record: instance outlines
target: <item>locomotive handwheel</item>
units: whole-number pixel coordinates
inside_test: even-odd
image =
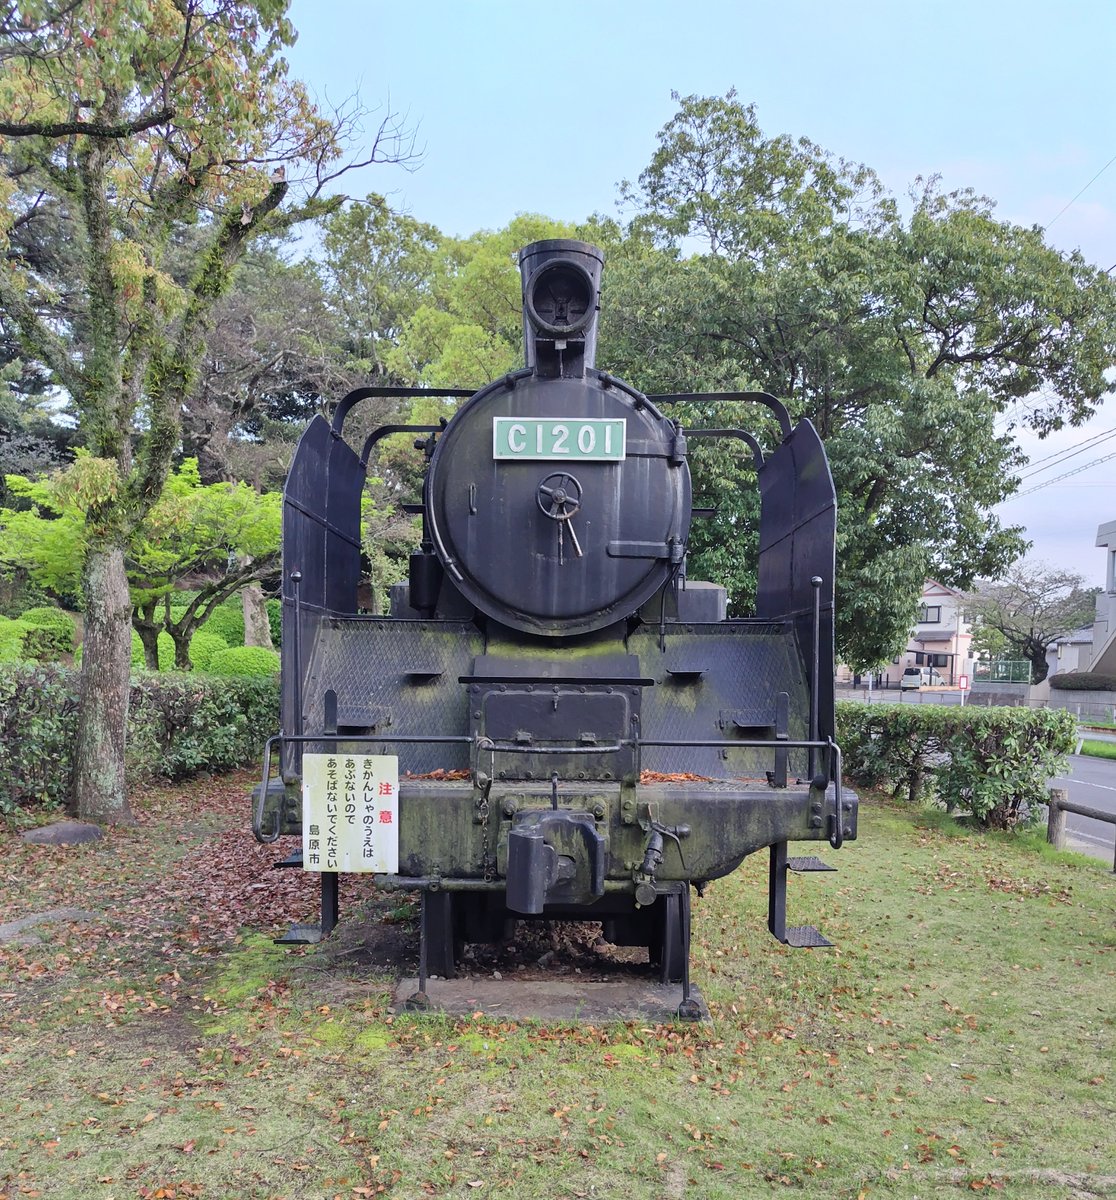
[[[555,472],[545,477],[538,485],[536,498],[539,509],[549,518],[558,521],[567,521],[579,511],[581,505],[582,485],[574,476],[564,472]]]

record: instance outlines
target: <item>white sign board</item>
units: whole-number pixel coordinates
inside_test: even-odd
[[[964,691],[969,690],[970,684],[969,675],[961,674],[958,679],[958,684],[959,690]]]
[[[303,867],[309,871],[395,873],[398,869],[398,760],[397,756],[346,754],[308,754],[303,755]]]

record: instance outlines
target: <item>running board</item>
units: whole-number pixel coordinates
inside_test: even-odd
[[[787,875],[790,870],[799,873],[824,872],[837,870],[815,856],[788,857],[786,840],[771,845],[770,850],[768,927],[773,936],[781,943],[794,948],[819,948],[833,946],[831,942],[813,926],[805,925],[788,927],[786,921]]]

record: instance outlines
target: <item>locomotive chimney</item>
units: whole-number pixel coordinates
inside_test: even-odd
[[[602,251],[586,242],[569,239],[551,239],[533,243],[519,251],[519,263],[522,277],[525,354],[526,365],[543,377],[583,377],[586,367],[594,367],[597,335],[601,273],[604,259]]]

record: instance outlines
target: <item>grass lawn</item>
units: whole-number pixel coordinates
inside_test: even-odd
[[[1099,758],[1116,759],[1116,742],[1084,739],[1081,746],[1080,754]]]
[[[250,840],[245,777],[142,796],[142,823],[89,846],[49,850],[0,834],[0,922],[68,906],[92,916],[35,926],[25,942],[0,948],[0,1197],[58,1200],[350,1197],[726,1198],[780,1194],[833,1197],[953,1197],[981,1192],[1048,1200],[1116,1195],[1116,881],[1099,862],[1038,850],[1003,837],[958,836],[943,819],[872,800],[861,807],[861,839],[830,858],[840,873],[791,879],[790,921],[815,923],[839,945],[830,951],[790,951],[765,933],[766,855],[759,855],[695,902],[694,973],[715,1017],[711,1026],[562,1027],[389,1014],[390,975],[363,957],[353,936],[312,951],[273,946],[271,933],[314,910],[313,880],[267,868],[276,855]],[[363,920],[393,923],[412,942],[410,907],[372,897],[361,880],[345,882],[342,935]]]

